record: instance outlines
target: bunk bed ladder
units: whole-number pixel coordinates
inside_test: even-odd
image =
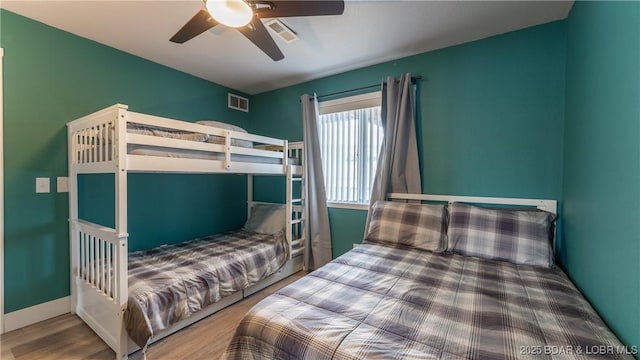
[[[287,214],[291,214],[287,219],[287,240],[290,246],[290,258],[303,254],[305,241],[304,232],[305,220],[306,222],[304,211],[304,191],[302,191],[304,185],[304,181],[302,175],[294,174],[290,167],[287,172],[286,202]],[[300,189],[299,196],[296,196],[294,189],[294,183],[300,183]]]
[[[293,163],[289,163],[285,164],[284,168],[286,179],[286,187],[285,202],[287,218],[286,221],[285,238],[288,245],[289,259],[303,255],[305,244],[305,224],[306,220],[304,208],[305,200],[303,169],[303,161],[302,157],[303,149],[303,142],[298,142],[287,144],[285,141],[285,146],[282,147],[282,151],[286,154],[285,159],[293,159]],[[253,190],[254,176],[251,174],[247,174],[247,199],[248,203],[247,212],[247,218],[250,218],[253,205],[260,202],[254,200],[254,188]]]
[[[303,256],[306,242],[305,231],[306,224],[305,203],[305,182],[302,169],[304,168],[304,159],[303,154],[304,146],[303,142],[293,142],[288,144],[288,156],[297,160],[297,163],[288,166],[286,172],[286,196],[287,210],[289,215],[287,223],[287,237],[290,247],[290,258],[297,256]]]

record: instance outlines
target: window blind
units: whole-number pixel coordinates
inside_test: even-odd
[[[366,94],[371,98],[376,97],[373,101],[360,98],[355,101],[344,101],[338,104],[330,104],[322,109],[318,125],[321,148],[322,161],[328,202],[335,202],[368,204],[372,185],[375,175],[379,152],[383,138],[383,132],[380,115],[380,96],[378,92],[377,97]]]

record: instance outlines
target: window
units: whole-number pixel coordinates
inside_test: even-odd
[[[367,94],[323,102],[319,104],[320,116],[318,126],[322,161],[327,195],[327,199],[331,206],[341,206],[357,204],[368,204],[377,166],[378,156],[383,138],[383,130],[381,122],[381,92]]]

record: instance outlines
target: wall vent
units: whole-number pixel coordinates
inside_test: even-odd
[[[232,109],[238,110],[246,112],[249,112],[249,103],[248,99],[238,95],[230,93],[228,93],[228,107]]]
[[[273,31],[277,35],[283,40],[287,43],[290,43],[297,40],[298,38],[296,33],[278,19],[275,18],[265,23],[265,25]]]

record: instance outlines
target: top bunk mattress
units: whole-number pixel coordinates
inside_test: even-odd
[[[225,155],[224,153],[184,149],[170,148],[139,145],[128,145],[128,154],[133,155],[164,157],[182,159],[191,159],[210,160],[225,161]],[[282,160],[278,158],[257,156],[241,154],[231,154],[231,161],[266,164],[281,164]],[[289,157],[288,160],[288,165],[300,165],[299,159]]]
[[[206,142],[216,144],[225,144],[225,138],[221,136],[211,135],[196,132],[182,131],[146,125],[140,125],[132,123],[127,123],[127,133],[152,136],[175,139],[202,142]],[[229,124],[219,122],[207,121],[202,121],[200,122],[196,122],[196,124],[207,126],[218,129],[231,130],[241,133],[248,134],[248,132],[242,128]],[[250,141],[238,139],[231,139],[231,145],[241,147],[252,148],[254,144]],[[215,122],[216,126],[210,125]]]
[[[557,268],[545,268],[450,254],[437,254],[422,250],[367,244],[363,244],[258,303],[240,323],[223,359],[426,359],[498,359],[541,358],[590,358],[633,359],[628,350],[621,344],[563,272]]]
[[[215,235],[129,254],[128,271],[128,285],[129,297],[124,318],[125,326],[130,337],[139,347],[144,347],[151,337],[209,305],[219,301],[223,298],[255,284],[273,274],[285,264],[288,258],[288,250],[284,235],[267,235],[242,230],[223,234]]]
[[[182,158],[225,161],[225,153],[207,151],[175,148],[158,146],[140,145],[129,144],[127,148],[127,153],[131,155],[137,155],[176,158]],[[165,129],[147,126],[132,124],[128,124],[127,133],[166,138],[208,143],[212,144],[225,145],[225,137],[184,131],[172,131]],[[282,164],[282,158],[267,157],[232,153],[230,161],[246,162],[268,164]],[[212,123],[217,124],[216,128],[236,131],[247,135],[247,131],[239,127],[232,125],[218,122],[206,121],[196,122],[208,126]],[[252,141],[237,139],[231,139],[230,145],[234,147],[251,149],[255,147]],[[288,165],[300,165],[299,159],[289,157],[288,160]]]

